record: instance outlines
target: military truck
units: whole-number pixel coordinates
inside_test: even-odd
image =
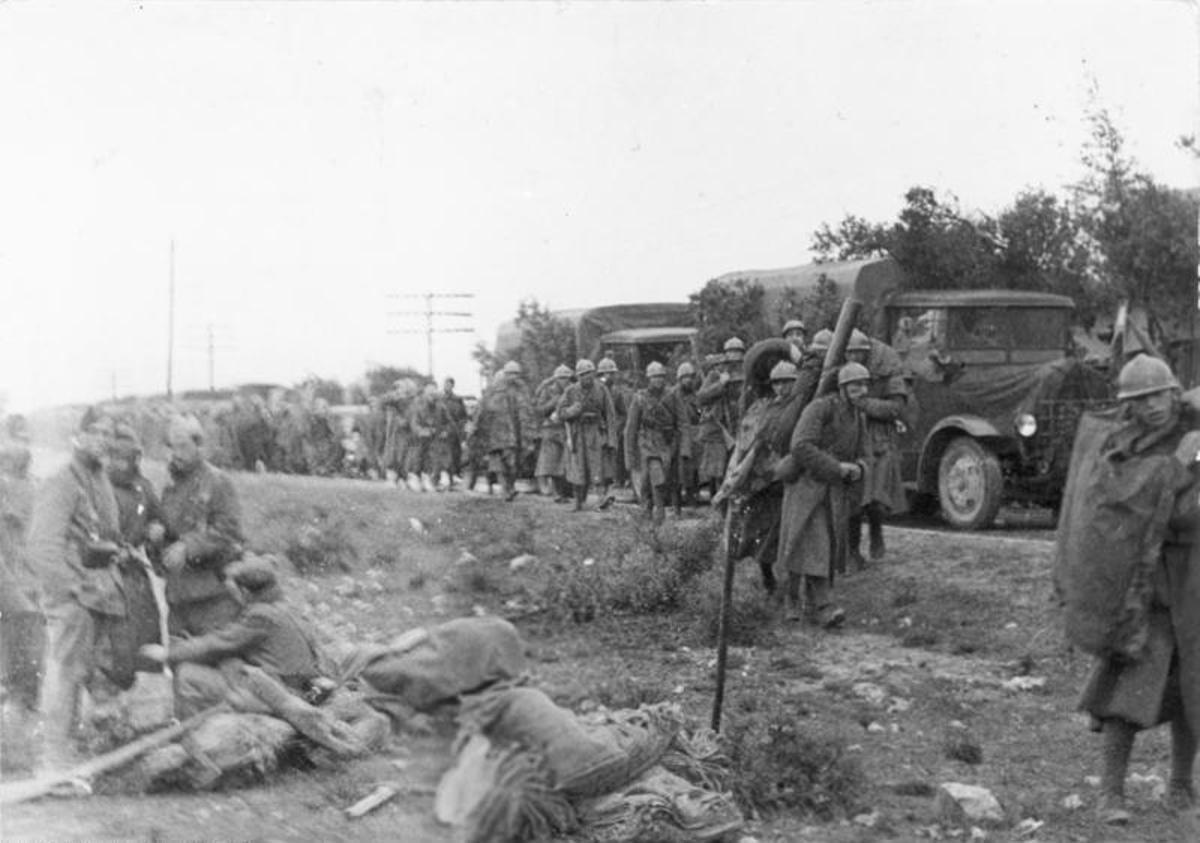
[[[894,346],[908,370],[918,411],[908,426],[902,425],[902,472],[916,508],[939,508],[943,519],[954,528],[977,529],[990,525],[1004,502],[1021,502],[1056,507],[1060,499],[1075,429],[1083,411],[1110,401],[1110,385],[1106,374],[1075,355],[1072,334],[1074,303],[1068,297],[1013,290],[907,290],[903,273],[891,258],[836,264],[816,264],[784,270],[732,273],[728,277],[759,281],[776,301],[787,289],[802,295],[814,290],[820,275],[833,282],[841,296],[854,296],[864,302],[862,321],[870,334]]]

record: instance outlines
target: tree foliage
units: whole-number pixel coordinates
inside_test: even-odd
[[[410,379],[421,385],[431,382],[428,376],[409,366],[397,366],[381,364],[373,364],[365,374],[365,381],[367,396],[374,396],[382,395],[392,390],[395,382],[401,379]]]
[[[748,345],[776,333],[763,311],[764,290],[760,284],[743,278],[724,284],[713,278],[699,291],[688,296],[693,325],[698,329],[698,346],[701,353],[720,352],[726,339],[735,336],[740,338]]]
[[[521,365],[528,382],[535,384],[550,376],[554,369],[561,364],[573,366],[578,356],[575,327],[570,321],[554,314],[546,307],[531,298],[520,302],[517,313],[516,324],[521,333],[522,340],[516,358]],[[507,360],[491,355],[492,365],[503,365]]]
[[[340,382],[335,379],[323,378],[314,374],[310,374],[295,386],[296,390],[300,392],[311,400],[321,399],[332,405],[340,405],[346,401],[346,391]]]

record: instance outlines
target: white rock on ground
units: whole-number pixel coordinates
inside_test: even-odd
[[[510,570],[517,570],[526,566],[534,563],[537,561],[537,557],[531,554],[522,554],[510,560],[509,565]]]
[[[944,782],[938,789],[935,806],[938,814],[946,823],[962,824],[967,821],[976,822],[1002,822],[1004,818],[1003,810],[998,800],[988,789],[978,786],[954,782]]]

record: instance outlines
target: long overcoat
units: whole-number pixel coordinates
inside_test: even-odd
[[[571,441],[567,457],[566,480],[574,485],[607,482],[613,479],[604,473],[604,452],[606,448],[615,449],[618,443],[616,410],[607,388],[594,378],[588,386],[578,383],[571,384],[559,400],[558,413],[570,429]]]
[[[861,481],[850,483],[843,481],[840,462],[862,462],[865,437],[865,419],[862,412],[848,402],[839,392],[813,400],[802,412],[790,439],[790,454],[799,471],[798,476],[786,484],[783,495],[779,553],[776,565],[777,575],[796,574],[833,578],[834,574],[844,572],[848,550],[847,544],[848,518],[861,497]]]
[[[488,452],[511,450],[523,451],[533,446],[537,433],[537,420],[529,387],[522,381],[510,381],[506,379],[501,381],[483,394],[479,425],[485,432]]]
[[[549,378],[540,384],[534,398],[535,408],[540,421],[540,432],[541,438],[535,475],[539,477],[562,477],[566,474],[565,425],[562,421],[552,417],[565,390],[564,379]]]
[[[1081,696],[1080,708],[1099,720],[1116,716],[1145,729],[1173,719],[1181,706],[1194,734],[1200,734],[1200,566],[1200,548],[1194,540],[1194,530],[1200,515],[1200,481],[1195,481],[1178,496],[1176,508],[1153,580],[1153,598],[1149,618],[1149,644],[1145,655],[1133,664],[1112,659],[1097,659]],[[1121,458],[1135,459],[1141,456],[1172,454],[1187,431],[1195,429],[1200,418],[1193,412],[1186,412],[1168,436],[1147,443],[1114,432],[1109,453],[1121,451]]]
[[[698,435],[701,445],[700,461],[698,467],[699,481],[703,483],[712,480],[721,481],[724,477],[731,446],[730,440],[735,437],[740,425],[740,395],[743,381],[732,378],[722,383],[719,373],[714,371],[709,373],[696,395],[701,414]]]
[[[889,513],[901,513],[907,510],[907,500],[902,480],[898,422],[905,416],[908,403],[911,397],[899,357],[891,347],[872,339],[872,350],[868,365],[871,376],[870,390],[864,408],[867,417],[866,434],[866,471],[864,477],[863,504],[879,504]]]
[[[687,423],[687,410],[676,393],[665,389],[656,394],[647,389],[636,393],[629,405],[624,440],[626,466],[633,472],[651,472],[651,481],[655,486],[667,482],[669,469],[677,452],[690,453],[691,426]],[[658,466],[651,465],[657,459]]]
[[[167,599],[173,604],[205,600],[227,593],[223,580],[224,566],[240,557],[244,540],[241,524],[241,513],[234,486],[228,476],[204,460],[186,469],[170,465],[170,483],[164,488],[161,500],[167,543],[181,542],[187,547],[187,563],[180,570],[167,573]]]

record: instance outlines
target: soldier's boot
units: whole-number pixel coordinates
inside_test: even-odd
[[[556,491],[555,503],[562,503],[570,502],[573,498],[571,485],[566,482],[565,478],[560,477],[553,478]]]
[[[803,618],[804,610],[801,594],[801,575],[789,573],[785,582],[784,603],[784,619],[790,622],[798,622]]]
[[[846,616],[844,610],[833,603],[829,579],[825,577],[805,576],[805,584],[807,617],[808,623],[827,629],[837,628],[844,623]]]
[[[1107,718],[1102,723],[1103,757],[1100,800],[1097,806],[1097,817],[1101,823],[1108,825],[1126,825],[1132,817],[1125,805],[1124,785],[1130,756],[1136,731],[1133,725],[1119,718]]]
[[[857,571],[865,570],[867,563],[861,552],[862,528],[863,514],[859,512],[850,516],[848,523],[848,539],[849,561],[853,569]]]
[[[504,500],[508,502],[515,500],[518,494],[515,484],[515,473],[506,471],[503,478]]]
[[[1193,733],[1186,717],[1178,714],[1171,722],[1171,775],[1165,799],[1168,809],[1179,813],[1193,810],[1196,806],[1197,800],[1193,783],[1192,772],[1197,752],[1197,738]]]
[[[883,523],[883,514],[878,504],[872,504],[865,508],[865,512],[869,534],[869,556],[872,561],[878,561],[884,558],[886,551],[882,527]]]
[[[587,493],[587,485],[577,484],[574,487],[574,502],[573,511],[578,512],[583,510],[583,506]]]
[[[615,502],[615,498],[610,492],[609,484],[606,483],[601,486],[601,500],[598,506],[599,510],[607,510]]]
[[[763,586],[765,591],[769,596],[776,592],[778,586],[774,570],[773,559],[767,559],[759,558],[759,564]]]

